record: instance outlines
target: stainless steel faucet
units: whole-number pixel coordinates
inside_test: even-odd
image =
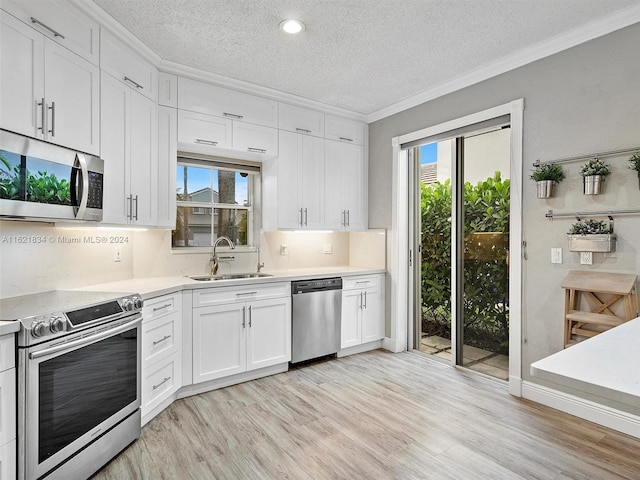
[[[211,258],[211,275],[216,275],[219,265],[219,261],[216,252],[217,247],[222,241],[226,241],[231,249],[235,249],[235,245],[233,243],[229,238],[225,236],[220,236],[222,237],[218,237],[213,246],[213,250]]]

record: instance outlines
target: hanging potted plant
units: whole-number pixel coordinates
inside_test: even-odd
[[[554,184],[559,183],[565,178],[565,175],[562,166],[554,164],[543,164],[541,165],[537,165],[533,171],[530,178],[537,182],[537,198],[549,198],[553,196],[553,190]]]
[[[593,195],[600,194],[602,190],[602,182],[604,182],[606,176],[610,174],[610,166],[598,158],[593,158],[583,165],[580,172],[584,179],[584,195]]]
[[[638,176],[639,184],[639,188],[640,186],[640,151],[638,151],[633,154],[629,160],[629,168],[636,171]]]
[[[617,237],[613,232],[613,226],[602,221],[590,219],[584,221],[580,220],[572,225],[568,233],[569,245],[569,250],[579,252],[611,252],[615,251]]]

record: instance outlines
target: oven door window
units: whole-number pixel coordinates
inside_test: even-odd
[[[39,366],[39,445],[38,458],[41,463],[137,399],[137,328],[42,362]]]

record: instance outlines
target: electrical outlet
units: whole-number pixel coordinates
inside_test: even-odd
[[[114,253],[114,262],[121,262],[121,255],[120,248],[118,247],[116,247]]]
[[[562,248],[552,248],[551,251],[551,263],[554,264],[561,264],[563,263],[562,254]]]
[[[280,255],[283,256],[287,256],[288,254],[288,246],[285,244],[281,244],[280,247]]]
[[[592,252],[580,252],[580,264],[585,265],[592,265]]]

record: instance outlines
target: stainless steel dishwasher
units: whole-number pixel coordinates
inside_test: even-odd
[[[337,278],[297,281],[292,282],[292,358],[291,363],[296,363],[336,353],[340,347],[341,319],[342,293],[342,278]]]

